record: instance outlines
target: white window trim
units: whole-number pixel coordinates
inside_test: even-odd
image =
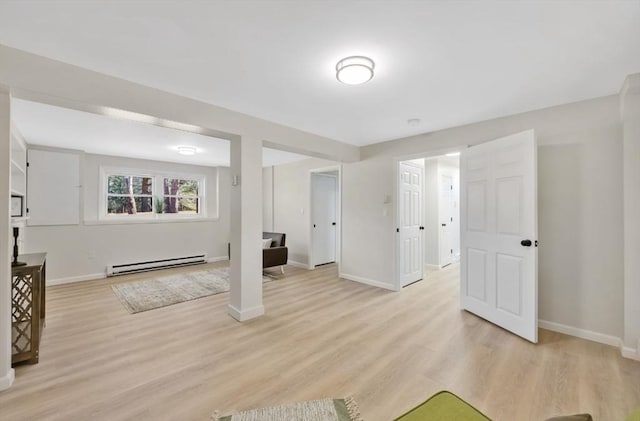
[[[130,223],[138,222],[142,223],[154,221],[160,222],[164,221],[189,220],[208,220],[207,208],[206,204],[207,200],[206,189],[206,175],[194,173],[168,172],[153,170],[117,167],[105,166],[100,166],[99,177],[99,186],[98,221],[104,221]],[[153,206],[154,212],[149,215],[109,215],[107,212],[107,184],[109,175],[136,176],[148,177],[153,178],[152,190]],[[199,214],[161,214],[155,213],[155,199],[158,197],[164,197],[163,183],[165,178],[175,178],[193,180],[198,182]]]

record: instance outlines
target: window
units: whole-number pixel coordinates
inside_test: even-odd
[[[107,215],[120,215],[125,214],[130,215],[145,214],[150,215],[154,212],[153,205],[153,178],[146,176],[118,175],[109,175],[107,179]]]
[[[200,199],[199,194],[198,181],[194,180],[173,178],[164,178],[163,189],[163,212],[169,214],[183,214],[190,215],[199,214],[199,205]]]
[[[150,173],[143,171],[120,169],[109,169],[101,168],[102,184],[104,188],[101,207],[101,218],[114,219],[148,219],[205,217],[204,208],[205,199],[204,194],[204,176],[198,175]]]

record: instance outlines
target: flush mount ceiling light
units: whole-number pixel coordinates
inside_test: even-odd
[[[336,76],[337,80],[345,84],[354,85],[362,84],[372,79],[374,75],[374,71],[375,63],[370,58],[363,56],[350,56],[339,61],[336,65]]]
[[[197,151],[197,149],[196,147],[188,146],[178,146],[177,149],[179,154],[184,155],[195,155]]]

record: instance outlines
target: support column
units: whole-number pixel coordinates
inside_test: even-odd
[[[624,336],[623,355],[633,358],[640,359],[640,73],[627,76],[620,95],[623,136],[623,163],[624,223]]]
[[[243,321],[264,315],[264,307],[262,301],[262,247],[261,243],[262,233],[262,143],[259,139],[243,137],[231,140],[231,176],[232,180],[231,197],[231,233],[230,237],[231,249],[230,276],[230,303],[228,309],[229,314],[238,321]]]
[[[14,371],[11,367],[11,282],[10,255],[10,166],[10,94],[0,86],[0,390],[8,389],[12,384],[14,379]]]

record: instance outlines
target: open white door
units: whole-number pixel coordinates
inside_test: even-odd
[[[423,275],[423,257],[422,220],[423,214],[422,210],[423,168],[408,162],[399,162],[398,214],[399,226],[399,259],[400,279],[401,287],[422,279]]]
[[[532,342],[537,343],[537,181],[536,144],[534,131],[530,130],[472,147],[462,152],[460,165],[461,243],[461,307]]]

